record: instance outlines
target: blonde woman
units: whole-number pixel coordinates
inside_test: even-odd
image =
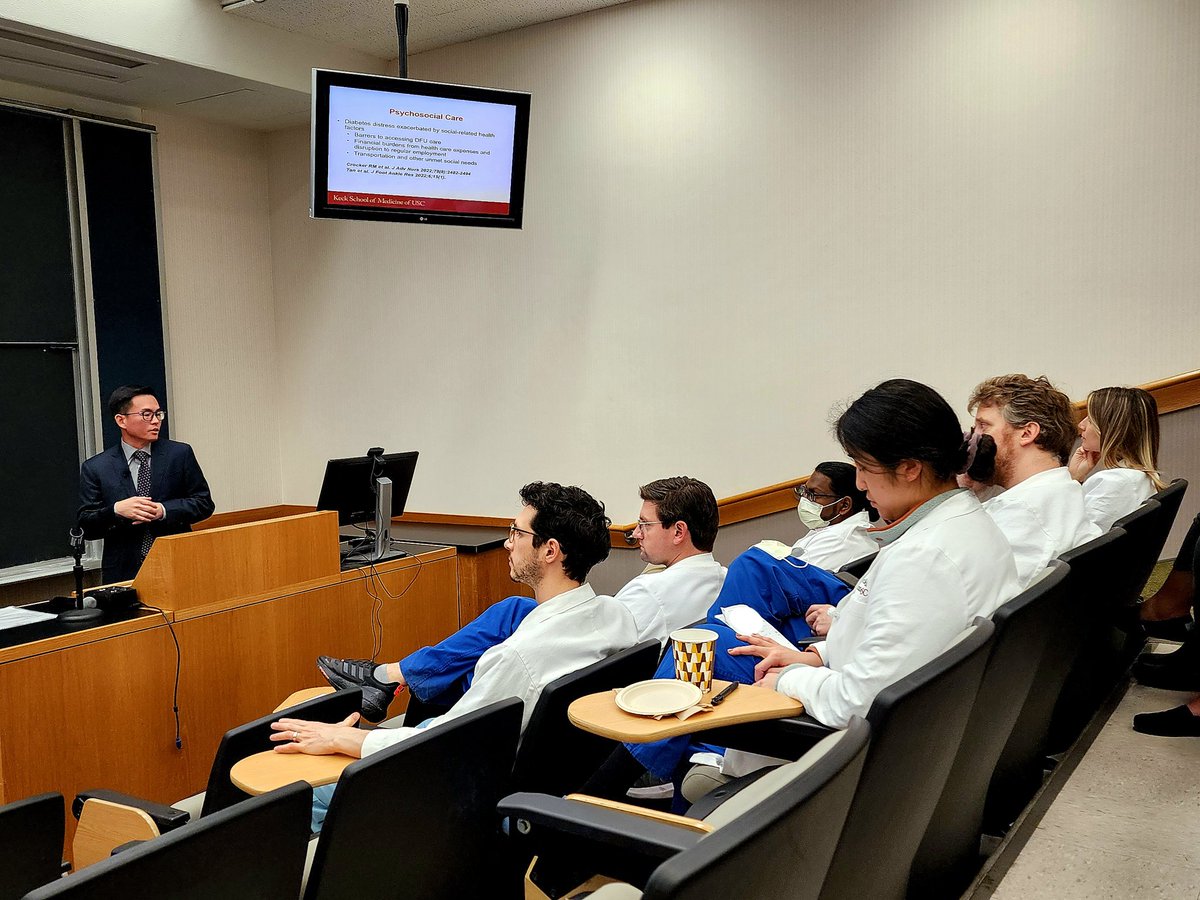
[[[1087,416],[1080,422],[1081,444],[1072,456],[1069,466],[1072,476],[1083,484],[1085,505],[1089,518],[1105,532],[1116,520],[1133,511],[1154,493],[1165,486],[1157,470],[1159,439],[1158,411],[1154,397],[1140,388],[1106,387],[1092,392],[1087,399]]]

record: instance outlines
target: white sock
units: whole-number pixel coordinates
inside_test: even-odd
[[[374,678],[379,681],[386,684],[391,682],[387,675],[387,664],[383,664],[376,666],[372,673]]]

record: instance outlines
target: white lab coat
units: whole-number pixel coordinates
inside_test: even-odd
[[[963,491],[943,501],[896,539],[882,548],[870,569],[842,601],[826,641],[814,646],[826,665],[819,667],[800,665],[787,668],[778,681],[777,690],[801,701],[809,714],[830,727],[845,728],[851,715],[865,716],[878,692],[939,655],[976,616],[988,616],[1019,592],[1012,552],[1003,534],[970,492]]]
[[[523,731],[544,688],[554,680],[638,643],[637,629],[632,615],[626,607],[607,596],[598,596],[587,583],[541,603],[524,618],[512,635],[483,654],[476,666],[471,686],[447,713],[430,720],[423,729],[405,726],[372,730],[361,747],[363,757],[502,699],[515,698],[524,701]]]
[[[833,572],[849,563],[875,552],[879,547],[867,531],[871,524],[867,511],[863,510],[838,523],[810,531],[792,546],[791,555],[799,557],[809,563]]]
[[[1022,590],[1032,583],[1052,559],[1098,536],[1102,531],[1086,516],[1083,487],[1072,478],[1066,466],[1058,466],[1031,476],[984,503],[983,507],[1007,538],[1013,550],[1019,584]]]
[[[703,620],[723,585],[727,570],[716,561],[710,552],[684,558],[665,568],[656,567],[632,579],[614,597],[631,611],[637,627],[639,641],[654,639],[664,645],[670,632]]]
[[[1104,532],[1108,531],[1116,520],[1132,512],[1155,493],[1155,486],[1150,476],[1139,470],[1119,467],[1093,471],[1082,484],[1085,506],[1089,518]]]

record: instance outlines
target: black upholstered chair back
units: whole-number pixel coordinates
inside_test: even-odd
[[[556,680],[543,690],[527,726],[518,751],[513,780],[513,790],[561,795],[578,790],[615,747],[613,741],[579,730],[567,719],[567,709],[572,702],[582,696],[625,686],[652,677],[658,664],[660,648],[658,641],[647,641]]]
[[[908,896],[925,900],[959,897],[974,878],[980,862],[979,849],[987,790],[998,760],[1027,697],[1054,623],[1060,619],[1070,566],[1056,559],[1037,582],[1003,605],[991,616],[995,631],[980,687],[957,753],[939,801],[914,860]]]
[[[508,792],[523,713],[521,700],[508,699],[461,716],[352,764],[344,770],[334,793],[314,856],[304,900],[359,900],[363,897],[435,900],[440,898],[493,896],[501,872],[499,819],[494,808]]]
[[[980,684],[994,627],[990,621],[978,617],[961,638],[936,658],[880,692],[867,715],[872,731],[863,773],[820,896],[823,900],[895,900],[905,897],[911,865],[949,773]]]
[[[1117,601],[1123,605],[1132,603],[1137,600],[1162,552],[1177,515],[1188,485],[1185,479],[1177,479],[1161,491],[1152,496],[1143,506],[1114,523],[1114,527],[1123,528],[1130,536],[1129,563],[1124,572],[1116,573],[1122,578],[1121,595]]]
[[[321,696],[260,718],[232,729],[223,736],[216,752],[207,785],[201,815],[205,817],[246,799],[247,795],[232,784],[229,775],[231,768],[240,760],[250,755],[272,749],[274,745],[270,740],[270,724],[285,716],[319,722],[338,722],[361,709],[361,689],[352,688]]]
[[[54,898],[86,898],[90,900],[125,900],[136,897],[169,897],[173,900],[204,900],[260,897],[287,898],[299,895],[309,833],[312,793],[310,786],[299,782],[259,797],[254,797],[127,850],[27,894],[26,900],[50,900]]]
[[[856,716],[834,745],[804,773],[742,815],[700,840],[695,846],[663,862],[650,876],[643,893],[644,900],[713,900],[725,897],[769,897],[775,900],[817,900],[861,774],[870,732],[867,722]]]
[[[16,900],[35,888],[53,881],[61,874],[62,855],[64,838],[64,802],[61,794],[54,792],[35,796],[0,806],[0,900]]]
[[[1123,529],[1115,528],[1059,557],[1070,566],[1060,604],[1027,697],[998,761],[989,790],[984,827],[990,834],[1002,834],[1040,787],[1053,714],[1067,678],[1081,651],[1085,634],[1084,623],[1092,603],[1110,587],[1111,566],[1121,555],[1125,534]]]
[[[837,570],[838,574],[845,574],[850,575],[857,579],[863,576],[878,555],[877,551],[847,563]]]

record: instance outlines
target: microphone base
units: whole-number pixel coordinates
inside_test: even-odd
[[[70,609],[62,611],[58,615],[58,621],[69,624],[85,624],[95,622],[103,618],[103,611],[93,608],[85,608],[83,609]]]

